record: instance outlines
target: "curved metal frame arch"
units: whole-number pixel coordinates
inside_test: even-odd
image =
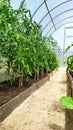
[[[66,22],[68,23],[63,24],[57,28],[57,30],[66,24],[71,23],[73,23],[73,21],[69,21],[71,22]],[[56,31],[54,31],[51,33],[50,34],[49,36],[50,36]]]
[[[55,19],[65,13],[70,12],[68,11],[73,11],[73,8],[66,10],[60,13],[54,17],[52,18]],[[42,31],[43,32],[51,22],[51,19],[45,26]]]
[[[32,16],[33,19],[34,16],[43,5],[44,3],[43,1],[40,6],[39,4],[39,6],[35,11]]]
[[[44,1],[45,5],[48,12],[48,14],[54,27],[56,31],[56,28],[52,17],[50,13],[49,9],[45,0]]]
[[[59,28],[66,24],[66,23],[64,25],[63,23],[60,27],[56,28],[55,25],[57,25],[59,23],[60,23],[65,20],[69,18],[73,17],[73,16],[70,16],[63,19],[57,23],[55,24],[54,23],[53,19],[55,19],[63,14],[73,10],[73,8],[66,10],[60,13],[54,17],[52,18],[51,14],[49,13],[51,12],[58,8],[59,7],[67,3],[67,2],[71,2],[73,0],[67,0],[57,5],[53,8],[52,8],[50,11],[46,2],[48,0],[44,0],[35,11],[32,16],[32,19],[38,11],[43,5],[44,4],[45,4],[47,11],[47,12],[44,16],[40,21],[39,24],[44,20],[47,15],[49,15],[51,20],[47,23],[43,29],[42,33],[43,31],[44,33],[44,31],[48,26],[51,22],[53,25],[47,33],[46,35],[48,35],[48,34],[51,30],[53,28],[56,30],[52,32],[54,33],[58,28]],[[68,23],[71,23],[71,21],[70,22],[66,22]],[[72,22],[73,22],[73,21],[72,21]]]
[[[73,18],[73,15],[69,16],[57,22],[56,25],[59,23],[61,23],[61,22],[70,18]]]
[[[51,12],[62,5],[63,5],[68,2],[73,1],[71,0],[67,0],[57,5],[53,8],[49,11]]]
[[[73,0],[69,0],[65,1],[59,4],[49,11],[51,12],[57,8],[67,3],[68,2],[72,1]],[[43,21],[48,14],[48,11],[40,21],[39,24]]]
[[[64,25],[68,23],[73,23],[73,21],[68,21],[70,22],[67,22],[61,25],[60,27],[56,28],[56,30],[63,26]],[[63,21],[72,17],[73,19],[73,16],[69,17],[68,17],[63,20],[62,20],[55,24],[57,25]],[[55,28],[52,26],[48,32],[46,33],[46,37],[48,34],[51,30],[51,29]],[[54,33],[56,31],[51,32]],[[51,34],[50,33],[50,35],[51,35]]]
[[[66,24],[71,23],[73,23],[73,21],[69,21],[71,22],[66,22],[68,23],[63,24],[57,28],[57,30]],[[56,31],[54,31],[49,35],[51,35]]]

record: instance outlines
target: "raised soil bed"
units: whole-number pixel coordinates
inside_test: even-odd
[[[4,101],[0,103],[0,122],[4,120],[14,109],[18,106],[28,97],[35,91],[43,85],[49,80],[50,80],[50,79],[53,74],[54,72],[55,74],[55,71],[51,73],[44,77],[38,81],[34,83],[35,82],[33,82],[28,85],[26,83],[25,87],[19,88],[14,86],[14,88],[10,87],[9,89],[5,87],[6,88],[2,87],[4,86],[0,87],[0,94],[1,92],[0,97],[0,101],[2,99],[2,95],[1,91],[5,92],[3,91],[5,91],[6,96],[7,94],[7,99],[5,96],[5,100],[2,100]],[[8,84],[5,82],[5,85],[6,85]],[[4,85],[4,84],[0,84],[1,85]]]

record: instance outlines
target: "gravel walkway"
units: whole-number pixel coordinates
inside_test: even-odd
[[[60,68],[53,76],[49,82],[48,82],[35,92],[27,99],[17,108],[0,124],[0,130],[73,130],[72,128],[72,124],[71,123],[69,129],[67,125],[67,124],[69,120],[68,119],[70,113],[64,108],[60,105],[59,100],[61,96],[66,95],[67,95],[67,80],[65,68]],[[68,117],[66,115],[67,113]]]

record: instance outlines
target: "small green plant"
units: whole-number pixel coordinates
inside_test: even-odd
[[[61,96],[60,102],[62,105],[69,109],[73,109],[73,98],[69,96],[63,96],[62,98]],[[73,55],[71,55],[67,58],[66,65],[67,63],[67,67],[71,75],[73,76]],[[65,53],[72,47],[73,47],[73,44],[72,44],[66,48]]]
[[[63,96],[62,98],[61,96],[60,102],[62,105],[69,109],[73,109],[73,98],[69,96]]]
[[[67,66],[70,72],[73,72],[73,55],[70,55],[67,59]]]
[[[65,53],[72,47],[73,47],[73,42],[71,45],[66,48]]]

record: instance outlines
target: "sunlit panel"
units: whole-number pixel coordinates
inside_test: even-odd
[[[48,32],[47,32],[46,36],[48,36],[52,35],[55,30],[55,28],[53,28]]]
[[[31,12],[32,17],[33,15],[33,20],[42,25],[43,35],[49,34],[55,31],[55,27],[56,25],[56,29],[57,29],[63,25],[70,22],[71,21],[72,23],[73,19],[73,0],[50,0],[52,1],[48,0],[45,0],[47,4],[48,7],[48,10],[47,9],[45,4],[44,0],[30,0],[32,1],[28,0],[25,0],[25,2],[26,8],[30,10]],[[21,1],[23,0],[11,0],[11,4],[14,9],[18,9]],[[50,15],[48,11],[49,10],[50,11]]]
[[[45,4],[43,4],[43,5],[37,12],[34,16],[33,19],[34,20],[39,23],[40,21],[47,12],[47,10],[45,6]]]
[[[49,15],[47,15],[43,21],[41,23],[43,27],[44,28],[50,21],[51,20]]]
[[[52,21],[46,28],[43,32],[43,35],[46,35],[48,31],[49,32],[52,30],[53,26]]]
[[[57,24],[56,22],[56,28],[60,28],[59,27],[66,24],[67,23],[73,22],[73,18],[69,18],[65,20],[60,22],[60,20]]]
[[[71,28],[67,28],[66,31],[66,37],[69,38],[73,38],[73,25]]]
[[[10,1],[12,6],[14,9],[18,9],[22,0],[12,0]]]
[[[48,8],[50,9],[50,10],[59,4],[60,4],[65,1],[67,0],[50,0],[52,1],[48,0],[47,1]]]
[[[52,20],[54,20],[54,23],[58,23],[57,22],[62,20],[65,19],[69,18],[70,16],[72,19],[73,15],[73,10],[71,10],[71,11],[63,13],[64,14],[57,16],[59,17],[56,17]]]
[[[52,11],[51,12],[52,17],[54,17],[63,12],[71,9],[72,7],[73,9],[73,1],[69,1],[71,2],[68,2],[64,4],[63,4],[60,6],[59,6]]]
[[[37,8],[41,5],[42,2],[43,4],[43,0],[35,0],[37,1],[33,0],[29,1],[31,0],[25,0],[25,1],[27,8],[29,8],[31,11],[32,16],[33,14]]]

